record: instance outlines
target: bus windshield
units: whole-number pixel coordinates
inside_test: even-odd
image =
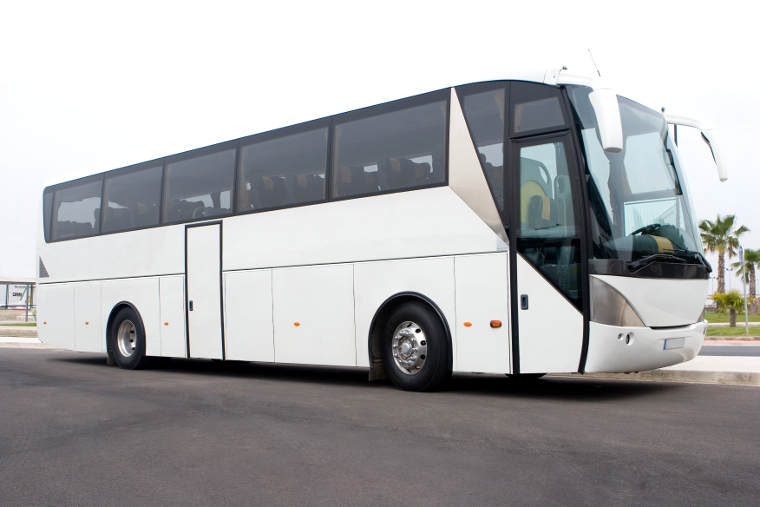
[[[625,98],[618,97],[624,137],[624,149],[619,153],[605,152],[601,145],[595,115],[589,99],[590,87],[567,87],[575,112],[585,153],[588,191],[592,216],[593,257],[597,259],[615,259],[627,261],[631,272],[651,261],[707,265],[704,260],[686,180],[682,170],[664,118],[658,113]]]

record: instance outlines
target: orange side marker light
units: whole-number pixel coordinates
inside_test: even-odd
[[[85,324],[88,325],[89,325],[89,322],[86,321]]]
[[[164,323],[166,327],[167,326],[170,324],[167,322]]]
[[[472,323],[470,322],[464,322],[464,326],[467,327],[473,326],[472,325]]]
[[[499,320],[491,320],[490,323],[490,327],[495,328],[499,328],[502,326],[502,322]]]
[[[298,322],[294,322],[294,326],[298,327],[299,325],[300,327],[300,323]]]
[[[46,325],[46,321],[44,321],[43,324]]]

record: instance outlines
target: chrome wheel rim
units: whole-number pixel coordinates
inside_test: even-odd
[[[409,375],[414,375],[419,373],[424,365],[427,357],[427,340],[424,332],[418,324],[412,321],[404,321],[394,331],[391,344],[394,361],[397,368],[403,373]]]
[[[136,329],[133,323],[129,320],[126,320],[121,323],[117,332],[117,345],[120,353],[123,357],[127,358],[131,356],[135,353],[136,343]]]

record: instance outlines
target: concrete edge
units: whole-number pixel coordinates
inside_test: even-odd
[[[47,349],[57,349],[64,350],[64,348],[44,343],[37,343],[15,342],[0,342],[0,348],[24,348]]]
[[[760,386],[760,372],[731,372],[675,370],[652,370],[635,373],[592,373],[582,374],[578,373],[560,374],[547,374],[551,377],[562,377],[608,379],[671,382],[698,383],[730,385],[745,385]]]

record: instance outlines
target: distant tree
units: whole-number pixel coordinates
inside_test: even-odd
[[[738,290],[734,289],[727,293],[716,293],[711,297],[716,303],[718,308],[718,312],[724,314],[729,313],[729,327],[736,327],[736,315],[742,311],[744,303],[744,299],[741,295]]]
[[[741,277],[743,273],[746,281],[749,285],[749,297],[756,298],[756,268],[760,268],[760,250],[745,249],[744,254],[744,269],[742,270],[741,262],[736,262],[732,263],[732,267],[737,269],[736,277]]]
[[[760,268],[760,250],[745,249],[744,254],[744,269],[741,271],[741,262],[733,262],[732,267],[737,269],[737,277],[744,275],[744,280],[749,284],[748,303],[750,303],[751,314],[757,314],[756,281],[756,269]]]
[[[739,244],[739,237],[743,234],[750,231],[746,226],[741,226],[734,230],[735,215],[728,215],[723,218],[718,214],[715,222],[704,220],[700,222],[699,226],[703,243],[709,252],[718,252],[719,261],[718,264],[718,288],[716,292],[725,293],[725,253],[728,252],[729,259],[736,255]]]

